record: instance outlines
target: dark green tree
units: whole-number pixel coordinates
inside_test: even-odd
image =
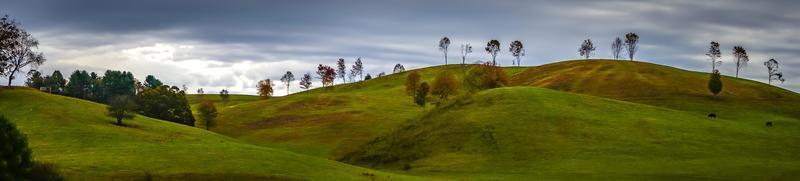
[[[41,89],[40,88],[45,86],[45,80],[40,71],[33,70],[29,72],[29,78],[25,81],[26,86],[37,89]]]
[[[104,97],[109,98],[120,96],[127,96],[131,97],[135,96],[136,92],[136,80],[131,72],[117,71],[107,70],[102,80],[103,93]],[[103,100],[104,102],[109,100]]]
[[[65,88],[66,95],[77,98],[84,99],[88,99],[91,94],[91,87],[93,86],[94,82],[90,75],[86,71],[82,71],[76,70],[70,75],[69,80]]]
[[[372,79],[372,76],[368,73],[364,78],[364,80],[368,80]]]
[[[92,80],[91,93],[90,100],[97,102],[104,102],[108,99],[105,95],[104,90],[103,77],[98,76],[98,74],[94,72],[90,73],[90,75]]]
[[[59,70],[57,70],[53,72],[51,76],[46,77],[45,82],[46,86],[47,85],[48,89],[51,93],[55,93],[59,94],[63,93],[67,80],[65,80],[63,76]]]
[[[418,106],[424,107],[426,102],[427,95],[429,91],[429,85],[425,82],[424,82],[420,84],[420,85],[417,89],[415,94],[414,99],[415,104],[420,105]]]
[[[185,95],[185,91],[181,90],[175,86],[163,85],[152,89],[147,89],[137,95],[135,100],[138,107],[138,112],[143,115],[150,117],[173,122],[187,125],[194,126],[195,120],[193,116],[188,102]]]
[[[148,88],[155,88],[159,86],[163,85],[163,84],[160,80],[156,78],[152,75],[148,75],[147,77],[146,75],[144,86]]]
[[[723,85],[721,80],[721,76],[718,70],[714,70],[712,74],[710,75],[710,79],[708,85],[709,91],[716,96],[717,95],[721,92]]]
[[[130,97],[124,96],[116,96],[109,101],[107,108],[107,115],[115,119],[116,119],[116,125],[123,125],[122,120],[125,119],[132,119],[136,116],[134,113],[136,109],[134,102]]]
[[[16,126],[3,116],[0,115],[0,180],[27,180],[34,165],[32,161],[31,151],[28,147],[27,141],[25,137],[16,127]]]

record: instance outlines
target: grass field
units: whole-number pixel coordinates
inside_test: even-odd
[[[54,163],[69,180],[144,180],[148,174],[157,179],[223,180],[264,179],[288,180],[297,179],[323,180],[333,178],[348,180],[360,180],[371,179],[362,173],[374,173],[378,179],[414,179],[405,176],[390,174],[328,160],[265,147],[251,145],[225,136],[195,128],[139,116],[132,120],[123,121],[129,126],[115,126],[111,118],[105,116],[105,106],[87,101],[43,93],[32,89],[16,88],[14,89],[0,89],[0,113],[11,119],[28,138],[36,160]]]

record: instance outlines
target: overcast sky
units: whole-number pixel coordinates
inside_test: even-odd
[[[514,40],[522,40],[528,53],[522,60],[522,64],[530,66],[580,58],[576,48],[584,39],[591,38],[597,47],[594,57],[609,58],[611,40],[632,31],[639,34],[641,43],[636,59],[698,71],[710,71],[711,63],[704,55],[710,41],[718,41],[722,48],[722,74],[733,75],[735,71],[731,49],[735,45],[743,45],[747,49],[751,62],[741,72],[742,77],[766,82],[766,69],[762,63],[770,58],[778,59],[787,81],[777,86],[800,92],[800,1],[716,1],[712,0],[662,1],[547,1],[457,0],[449,1],[409,0],[385,1],[372,0],[358,1],[276,1],[146,0],[124,1],[93,0],[57,1],[22,0],[0,0],[0,14],[7,14],[21,22],[41,43],[40,49],[48,60],[40,69],[47,74],[59,69],[67,75],[77,69],[100,72],[107,69],[131,71],[141,80],[150,73],[170,85],[186,85],[192,90],[203,87],[208,94],[227,87],[232,93],[254,94],[257,80],[269,78],[277,81],[288,69],[297,76],[309,72],[313,73],[317,64],[333,65],[340,56],[350,64],[358,57],[363,57],[367,73],[374,75],[381,72],[390,73],[394,64],[401,63],[408,69],[444,64],[442,53],[437,49],[438,41],[444,35],[452,40],[449,53],[450,63],[459,62],[459,45],[470,42],[477,50],[468,56],[468,62],[490,59],[483,49],[489,39],[500,39],[503,51],[497,58],[502,65],[510,65],[512,58],[508,52],[508,44]],[[285,87],[277,84],[276,95],[285,94]],[[297,92],[297,83],[292,83],[291,92]]]

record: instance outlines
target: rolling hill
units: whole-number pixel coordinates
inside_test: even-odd
[[[69,180],[144,180],[148,174],[156,179],[223,180],[290,180],[301,179],[322,180],[332,178],[347,180],[357,180],[372,179],[362,173],[372,173],[376,179],[414,179],[406,176],[390,174],[319,158],[266,147],[252,145],[218,134],[169,122],[138,116],[133,120],[123,121],[129,126],[117,126],[112,124],[113,120],[105,116],[105,106],[96,103],[62,96],[48,94],[25,88],[0,89],[0,112],[16,124],[19,129],[27,135],[35,160],[54,163]]]

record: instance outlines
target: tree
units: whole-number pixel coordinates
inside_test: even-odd
[[[704,55],[708,56],[711,60],[712,64],[712,73],[715,71],[717,66],[721,65],[722,61],[717,61],[717,59],[721,57],[721,54],[719,46],[720,46],[719,43],[712,41],[711,43],[710,41],[710,46],[708,52]]]
[[[614,57],[614,59],[620,59],[621,52],[623,48],[623,42],[618,36],[612,43],[611,49],[612,47],[612,53]]]
[[[259,94],[262,98],[268,98],[272,96],[273,94],[273,84],[271,80],[269,79],[265,79],[267,80],[263,80],[259,81],[257,86]]]
[[[134,112],[136,108],[133,100],[126,96],[116,96],[109,101],[107,108],[107,115],[115,119],[116,119],[116,125],[123,125],[122,120],[125,119],[133,119],[135,115]]]
[[[196,89],[198,90],[196,91],[198,95],[202,96],[204,93],[204,92],[203,88],[198,88],[200,89]]]
[[[323,87],[327,87],[333,85],[335,77],[336,77],[336,70],[330,67],[325,65],[319,64],[317,72],[318,75],[320,80]]]
[[[66,95],[77,98],[84,99],[88,99],[91,94],[91,88],[94,82],[94,81],[86,71],[82,71],[76,70],[70,75],[69,80],[65,88]]]
[[[439,98],[443,100],[447,100],[448,96],[453,95],[458,93],[458,88],[461,86],[453,74],[449,72],[444,72],[436,77],[431,88],[431,94],[439,96]]]
[[[579,51],[580,55],[586,59],[589,59],[592,53],[595,49],[591,40],[592,39],[586,39],[581,45],[579,49]]]
[[[300,84],[300,88],[303,89],[308,90],[312,85],[312,81],[311,74],[309,73],[305,73],[307,74],[304,74],[299,83]]]
[[[30,67],[31,70],[34,70],[44,63],[46,60],[43,54],[34,50],[38,48],[39,42],[28,33],[23,31],[22,31],[20,35],[16,40],[18,46],[14,46],[12,49],[4,50],[6,55],[5,56],[6,60],[3,64],[2,71],[4,76],[8,77],[8,86],[11,86],[12,81],[16,78],[14,74],[21,72],[26,67]]]
[[[721,92],[722,88],[723,85],[721,80],[721,76],[718,70],[714,70],[711,75],[710,78],[708,85],[709,91],[716,96],[717,95]]]
[[[90,76],[93,81],[90,91],[91,93],[90,100],[97,102],[102,102],[100,103],[107,101],[106,94],[105,96],[104,89],[104,85],[103,81],[104,77],[98,76],[98,74],[94,72],[93,72],[89,74],[91,75]]]
[[[15,125],[2,115],[0,115],[0,147],[0,164],[0,180],[27,180],[31,173],[34,164],[32,160],[32,152],[23,133],[18,130]]]
[[[386,75],[385,72],[380,72],[377,76],[378,78],[382,77]]]
[[[45,82],[50,92],[53,93],[61,94],[64,90],[67,80],[64,79],[63,76],[59,70],[55,70],[52,74],[51,76],[46,77]]]
[[[466,64],[465,63],[466,58],[469,53],[472,53],[472,46],[468,43],[466,44],[462,44],[461,47],[462,65]]]
[[[405,70],[404,66],[401,64],[396,64],[393,69],[393,73],[397,73],[404,72]]]
[[[487,44],[485,51],[492,56],[492,63],[496,65],[496,61],[495,60],[497,55],[500,50],[500,42],[497,40],[490,40]]]
[[[135,100],[140,114],[150,117],[182,124],[190,126],[195,126],[195,120],[188,102],[186,98],[186,92],[175,86],[162,85],[158,87],[150,89],[146,89],[142,92],[138,93]]]
[[[4,76],[6,72],[6,68],[10,60],[13,56],[13,50],[17,50],[21,45],[19,39],[22,35],[24,31],[21,28],[19,23],[12,19],[8,15],[4,15],[0,20],[0,75]]]
[[[774,80],[778,80],[782,82],[784,82],[785,81],[783,77],[782,72],[779,72],[779,65],[778,61],[774,59],[771,59],[763,63],[768,70],[768,83],[771,84],[771,81]]]
[[[372,76],[369,74],[367,74],[364,78],[364,80],[368,80],[372,79]]]
[[[343,83],[346,83],[346,68],[345,61],[343,58],[339,58],[339,59],[337,62],[337,69],[336,74],[342,79]]]
[[[291,92],[289,92],[290,83],[296,79],[291,71],[287,71],[281,78],[280,80],[286,85],[287,95]]]
[[[229,99],[230,95],[229,96],[229,91],[225,89],[222,89],[219,94],[221,99],[224,102],[222,103],[227,103]]]
[[[749,61],[749,58],[745,49],[741,46],[734,46],[733,51],[733,55],[735,60],[736,66],[736,76],[738,79],[739,71],[739,70],[745,66],[746,66]]]
[[[363,66],[362,59],[360,56],[352,66],[350,75],[353,76],[358,75],[360,80],[363,80]]]
[[[136,80],[131,72],[117,71],[107,70],[105,73],[104,78],[102,79],[104,94],[107,98],[111,98],[119,96],[124,96],[133,97],[136,93]],[[108,101],[107,99],[102,101]]]
[[[205,126],[208,131],[210,127],[211,127],[214,120],[217,116],[218,114],[215,106],[213,101],[205,100],[203,101],[202,101],[199,108],[198,109],[200,118],[205,124]]]
[[[46,86],[45,84],[45,80],[40,72],[35,70],[31,70],[28,74],[29,74],[29,78],[25,81],[26,86],[37,89],[39,89]]]
[[[424,107],[426,102],[426,98],[429,90],[429,86],[426,82],[422,82],[416,91],[416,93],[414,96],[414,102],[418,105],[422,107]]]
[[[448,48],[450,44],[450,39],[447,37],[443,37],[439,42],[439,49],[444,53],[445,65],[447,65],[448,60],[447,56],[448,50]]]
[[[151,89],[159,86],[164,85],[160,80],[156,78],[152,75],[149,75],[145,77],[145,82],[144,86]]]
[[[408,74],[405,84],[405,91],[407,95],[412,96],[413,96],[416,90],[417,90],[420,83],[421,76],[420,75],[417,71],[412,71],[412,72]]]
[[[503,69],[490,62],[486,62],[486,63],[474,66],[467,74],[465,80],[466,84],[475,90],[481,90],[502,87],[510,84],[510,80],[509,76],[505,73]]]
[[[525,51],[522,43],[518,40],[511,42],[509,50],[514,58],[515,56],[516,63],[512,62],[512,65],[515,64],[518,66],[522,65],[521,64],[521,60],[520,57],[523,56],[525,56]]]
[[[628,55],[631,61],[633,61],[635,53],[636,53],[637,49],[637,45],[639,40],[639,36],[636,34],[632,32],[629,33],[624,36],[626,37],[625,44]]]

